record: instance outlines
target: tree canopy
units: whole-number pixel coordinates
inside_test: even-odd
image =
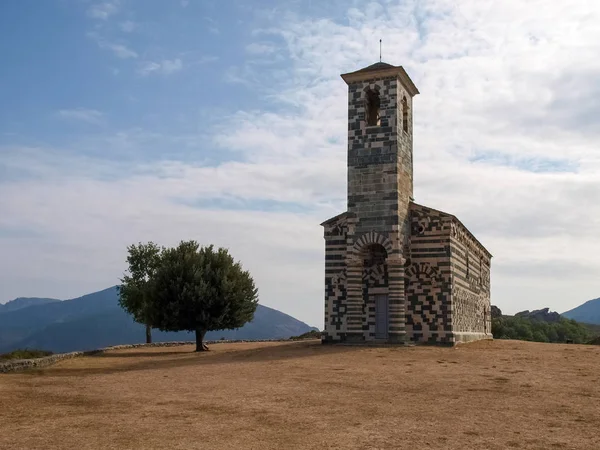
[[[250,273],[244,270],[239,262],[235,261],[225,248],[215,250],[213,246],[201,247],[194,241],[183,241],[175,248],[166,249],[162,252],[160,263],[152,277],[152,294],[155,316],[155,326],[163,331],[194,331],[196,335],[196,351],[207,349],[202,342],[207,331],[239,328],[252,319],[258,303],[258,292]]]
[[[516,315],[518,316],[505,316],[497,317],[492,319],[492,332],[495,339],[511,339],[541,342],[564,343],[568,341],[575,343],[586,343],[590,341],[592,334],[586,326],[573,320],[562,318],[554,322],[548,322]]]
[[[128,253],[127,260],[129,274],[125,274],[121,280],[121,284],[118,288],[120,306],[133,316],[134,320],[139,323],[146,325],[146,342],[151,343],[151,329],[154,324],[154,309],[152,281],[155,274],[161,262],[161,256],[163,249],[151,241],[145,244],[140,243],[136,245],[132,245],[127,248]]]

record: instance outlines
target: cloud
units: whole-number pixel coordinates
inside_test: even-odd
[[[208,31],[212,34],[218,35],[220,34],[220,30],[216,21],[213,19],[209,17],[204,17],[204,18],[208,23],[209,24],[207,28]]]
[[[100,45],[101,48],[108,49],[112,51],[114,55],[121,59],[137,58],[138,54],[134,51],[123,44],[105,43]]]
[[[80,121],[89,123],[97,125],[103,123],[104,116],[101,112],[94,109],[89,109],[79,107],[81,108],[59,110],[56,114],[59,117],[63,119]]]
[[[246,52],[250,54],[257,55],[264,55],[273,53],[276,49],[272,44],[260,43],[251,43],[246,46]]]
[[[181,3],[182,8],[186,8],[189,4],[189,0],[181,0],[180,5]]]
[[[100,3],[91,4],[87,11],[87,15],[92,18],[97,19],[106,20],[111,16],[117,13],[119,9],[119,0],[114,0],[112,1],[107,1]]]
[[[183,66],[183,63],[181,59],[178,58],[173,60],[163,60],[159,62],[151,61],[146,62],[141,65],[138,70],[138,73],[145,76],[155,73],[165,75],[170,75],[177,72],[182,70]]]
[[[282,61],[275,68],[243,63],[229,70],[225,81],[234,81],[256,93],[260,101],[216,115],[199,133],[163,135],[145,130],[118,130],[112,135],[73,146],[97,156],[85,158],[65,149],[1,149],[0,173],[14,174],[3,180],[0,225],[11,231],[19,227],[49,238],[0,239],[0,271],[5,299],[19,295],[73,296],[113,284],[124,269],[124,249],[129,243],[151,239],[169,246],[188,238],[227,247],[256,276],[262,302],[322,327],[323,285],[323,243],[320,222],[346,209],[347,88],[338,75],[378,61],[378,41],[383,36],[384,61],[403,65],[422,93],[413,100],[415,197],[418,202],[456,215],[492,251],[492,300],[507,313],[547,306],[562,312],[599,295],[600,245],[596,232],[600,227],[600,155],[596,123],[600,44],[600,7],[533,1],[490,2],[433,0],[395,4],[374,1],[356,9],[344,1],[315,5],[310,17],[299,14],[265,14],[264,27],[255,34],[278,43],[268,57]],[[147,61],[139,67],[145,75],[177,71],[177,60]],[[23,287],[37,286],[39,290],[22,292]],[[106,149],[120,156],[109,158]],[[186,149],[185,158],[175,151]]]
[[[123,32],[130,33],[134,31],[138,28],[138,26],[135,22],[128,20],[123,22],[119,25],[121,29]]]
[[[133,50],[128,47],[124,44],[117,43],[111,42],[107,40],[96,32],[88,32],[87,36],[95,41],[99,47],[99,48],[110,51],[117,57],[121,59],[134,59],[138,57],[138,54]]]
[[[404,66],[423,94],[415,98],[415,195],[419,202],[457,215],[493,253],[493,300],[509,312],[546,305],[562,311],[600,293],[600,286],[589,274],[600,269],[596,255],[600,250],[597,234],[600,206],[593,200],[600,190],[600,158],[597,152],[600,141],[597,124],[598,62],[589,56],[600,50],[600,30],[593,27],[586,14],[600,19],[600,8],[554,6],[539,13],[541,4],[506,3],[495,5],[461,2],[460,9],[446,1],[384,6],[373,3],[362,10],[348,9],[348,24],[325,17],[284,18],[280,24],[256,33],[285,39],[284,56],[293,69],[287,72],[287,81],[247,65],[229,70],[227,81],[243,83],[254,89],[263,88],[280,105],[293,106],[295,113],[252,112],[225,123],[219,140],[225,148],[234,148],[256,163],[295,160],[299,168],[306,159],[331,157],[329,163],[342,175],[345,167],[345,150],[334,144],[330,149],[325,142],[346,142],[346,89],[338,75],[373,63],[378,55],[374,44],[383,35],[385,61]],[[322,200],[344,198],[343,184],[333,184]],[[523,287],[525,278],[528,285],[540,287],[540,295],[531,297],[532,289]],[[566,277],[556,277],[556,267],[562,267]],[[509,18],[518,11],[518,23]],[[568,30],[582,29],[577,35]]]

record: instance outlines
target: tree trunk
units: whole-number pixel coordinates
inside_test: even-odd
[[[206,351],[210,350],[208,348],[203,342],[204,337],[206,333],[207,332],[201,329],[202,328],[197,328],[195,332],[196,340],[196,352]]]
[[[147,324],[146,325],[146,343],[152,343],[151,326]]]

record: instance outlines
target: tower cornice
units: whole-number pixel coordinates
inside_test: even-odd
[[[419,93],[419,91],[402,66],[395,66],[384,63],[376,63],[371,66],[352,72],[341,75],[342,79],[349,85],[353,83],[374,79],[394,77],[398,78],[409,94],[413,97]]]

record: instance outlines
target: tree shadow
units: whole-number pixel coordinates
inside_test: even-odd
[[[103,358],[121,358],[131,360],[126,363],[114,366],[85,368],[52,366],[46,368],[34,369],[29,373],[47,376],[67,377],[74,376],[84,377],[86,376],[152,370],[173,369],[194,366],[202,367],[206,365],[250,363],[260,363],[327,355],[332,355],[359,351],[365,348],[360,346],[322,345],[319,340],[288,343],[284,341],[278,345],[267,346],[241,350],[229,349],[220,352],[217,345],[211,346],[211,350],[207,352],[162,352],[130,351],[120,354],[118,352],[96,355],[89,357],[94,359]],[[147,357],[142,361],[135,361],[136,357]],[[167,360],[163,356],[168,356]]]

